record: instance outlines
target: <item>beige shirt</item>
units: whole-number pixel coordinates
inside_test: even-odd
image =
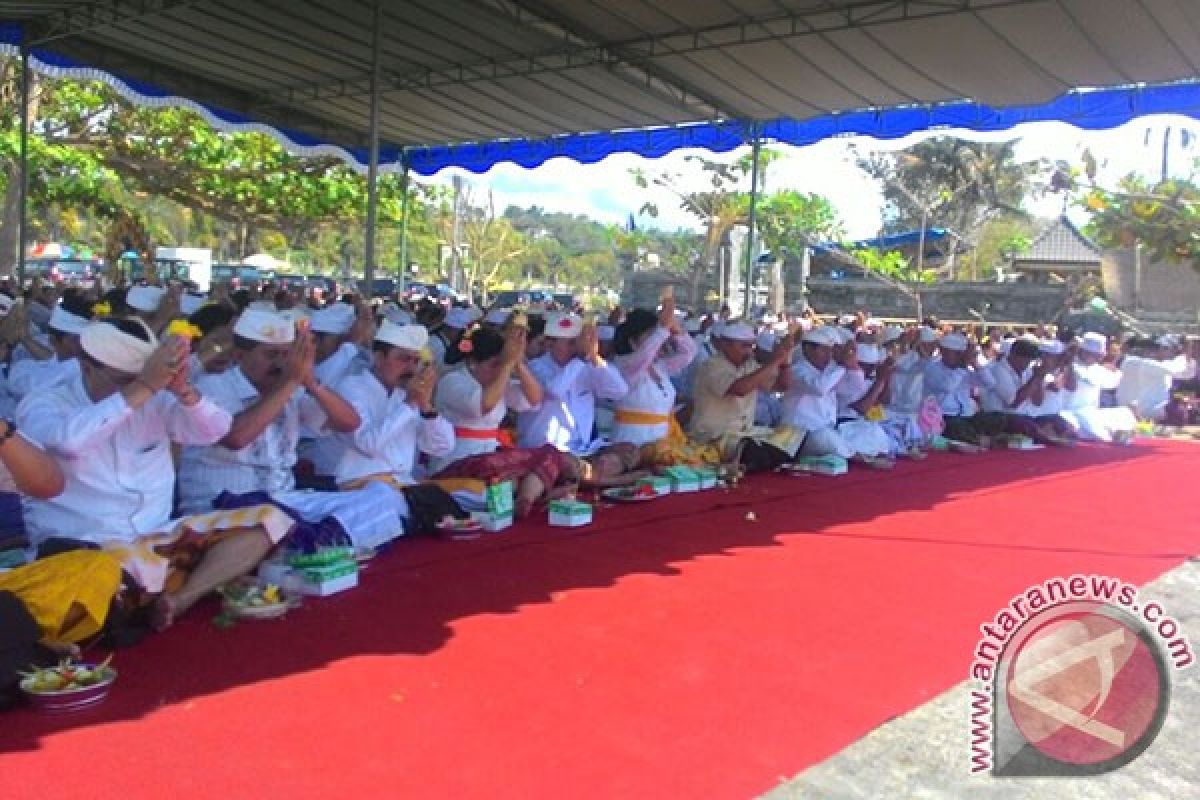
[[[755,412],[757,392],[753,391],[741,397],[726,394],[731,385],[739,379],[760,369],[760,365],[751,357],[740,367],[736,367],[722,354],[718,352],[700,364],[696,371],[694,382],[694,410],[690,421],[689,432],[693,439],[703,442],[711,442],[726,434],[744,432],[753,426]]]

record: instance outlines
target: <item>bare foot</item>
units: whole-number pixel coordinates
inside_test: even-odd
[[[514,505],[514,514],[517,519],[521,519],[527,516],[532,510],[545,490],[542,481],[536,475],[530,474],[523,477],[520,481],[518,490]]]
[[[164,592],[155,600],[151,617],[151,626],[157,631],[163,631],[172,626],[179,611],[177,599],[171,594]]]

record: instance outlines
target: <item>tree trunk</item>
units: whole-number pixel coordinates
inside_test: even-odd
[[[6,185],[0,219],[0,275],[11,276],[15,274],[20,255],[19,251],[20,205],[20,168],[19,156],[6,165]],[[29,82],[29,111],[28,118],[31,131],[37,117],[39,106],[38,77],[36,72],[31,72]],[[18,79],[16,97],[19,105],[20,92]],[[15,68],[13,74],[19,76],[21,71]],[[15,116],[19,117],[19,108]]]

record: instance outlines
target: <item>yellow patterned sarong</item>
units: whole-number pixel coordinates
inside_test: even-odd
[[[239,509],[214,511],[185,517],[171,522],[168,530],[144,535],[131,542],[113,541],[102,544],[103,550],[118,558],[123,568],[147,592],[156,593],[177,588],[204,550],[232,534],[252,529],[263,529],[273,543],[277,543],[292,530],[296,521],[274,505],[264,504]]]
[[[44,558],[0,575],[0,591],[11,592],[22,602],[38,625],[43,641],[76,643],[98,634],[105,623],[112,600],[121,584],[121,565],[115,557],[105,552],[92,550],[76,550]]]

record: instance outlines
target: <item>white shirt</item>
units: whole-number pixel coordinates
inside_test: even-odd
[[[615,403],[618,416],[622,412],[638,412],[659,415],[671,415],[678,392],[670,377],[682,373],[695,358],[697,347],[691,336],[685,333],[671,336],[668,329],[660,327],[650,332],[637,351],[627,355],[615,356],[614,362],[629,388],[627,393]],[[613,428],[613,441],[642,445],[667,437],[669,426],[667,422],[644,424],[623,422],[618,419]],[[659,355],[663,345],[670,337],[676,349],[669,355]]]
[[[347,342],[342,344],[328,357],[314,368],[314,376],[321,385],[331,387],[338,385],[348,376],[359,374],[370,369],[370,361],[360,346]],[[306,426],[301,429],[301,440],[298,446],[298,457],[312,461],[316,475],[334,475],[343,450],[341,442],[331,433],[312,430]]]
[[[17,418],[20,429],[59,461],[66,478],[64,493],[50,500],[27,500],[25,520],[36,542],[51,536],[66,536],[98,543],[111,540],[132,541],[138,536],[160,530],[171,517],[175,473],[170,444],[201,445],[215,443],[230,430],[232,416],[206,397],[190,408],[179,403],[173,395],[161,391],[135,411],[118,392],[96,403],[89,398],[80,375],[51,390],[32,393],[18,408]]]
[[[418,451],[434,456],[446,456],[453,450],[455,440],[453,426],[442,415],[430,420],[424,419],[406,400],[406,390],[398,388],[389,392],[371,371],[345,377],[336,387],[338,394],[355,409],[362,423],[353,433],[340,433],[331,438],[341,447],[334,475],[339,485],[374,474],[389,474],[402,484],[413,484]]]
[[[837,420],[838,402],[834,389],[846,373],[846,369],[832,360],[820,371],[802,355],[791,366],[791,382],[783,397],[782,417],[784,424],[808,431],[812,431],[835,427]]]
[[[1032,396],[1024,401],[1016,410],[1017,413],[1034,417],[1046,416],[1056,414],[1063,410],[1065,397],[1068,393],[1059,388],[1056,376],[1048,373],[1044,378],[1044,384],[1043,397],[1041,403],[1035,403]]]
[[[892,375],[890,390],[890,401],[887,407],[889,411],[904,413],[915,413],[919,411],[925,398],[924,373],[928,359],[923,358],[916,350],[909,350],[897,358],[895,370]]]
[[[1121,361],[1122,379],[1117,388],[1117,401],[1119,405],[1128,406],[1135,409],[1139,416],[1156,419],[1161,417],[1169,400],[1174,380],[1187,380],[1195,374],[1196,363],[1181,355],[1169,360],[1159,360],[1129,355]]]
[[[492,435],[470,437],[462,435],[462,431],[496,431],[503,421],[509,408],[519,412],[534,409],[516,380],[511,380],[501,401],[486,414],[481,412],[483,388],[464,364],[448,373],[439,380],[434,404],[455,429],[455,440],[452,450],[443,457],[432,459],[428,474],[435,475],[451,463],[466,457],[496,451],[500,442]]]
[[[302,423],[317,431],[323,428],[327,417],[315,400],[302,390],[297,390],[285,406],[283,412],[271,422],[255,440],[240,450],[232,450],[215,443],[208,446],[184,447],[180,462],[179,499],[183,513],[199,513],[211,510],[213,500],[224,490],[236,493],[284,491],[294,488],[293,468],[297,459],[297,444]],[[235,365],[223,373],[203,376],[195,385],[198,390],[234,416],[257,404],[261,395]]]
[[[1100,396],[1102,391],[1114,389],[1120,384],[1122,377],[1121,371],[1108,368],[1098,363],[1087,365],[1076,363],[1072,365],[1076,378],[1076,390],[1064,394],[1064,409],[1073,411],[1100,407]]]
[[[529,369],[543,386],[543,401],[539,410],[518,414],[518,446],[530,448],[550,444],[562,451],[584,456],[593,448],[593,430],[596,397],[619,399],[628,391],[628,386],[616,367],[611,364],[595,366],[573,357],[566,365],[559,365],[548,353],[530,362]]]
[[[980,403],[984,411],[1015,413],[1014,401],[1018,392],[1028,381],[1032,373],[1030,367],[1019,375],[1012,366],[1008,358],[1004,357],[992,363],[985,371],[990,379],[981,394]]]
[[[965,368],[952,368],[947,366],[939,359],[931,359],[926,362],[923,377],[925,394],[935,398],[945,416],[973,416],[978,410],[978,406],[973,396],[973,389],[985,388],[988,382],[987,372]]]
[[[874,380],[866,378],[864,371],[860,369],[846,370],[842,378],[835,386],[834,392],[837,403],[836,419],[859,419],[862,415],[852,405],[863,398],[873,385]]]
[[[8,376],[8,390],[18,403],[34,389],[43,390],[55,387],[81,375],[79,360],[72,358],[61,362],[56,356],[50,359],[42,361],[28,359],[14,362],[10,368]]]

